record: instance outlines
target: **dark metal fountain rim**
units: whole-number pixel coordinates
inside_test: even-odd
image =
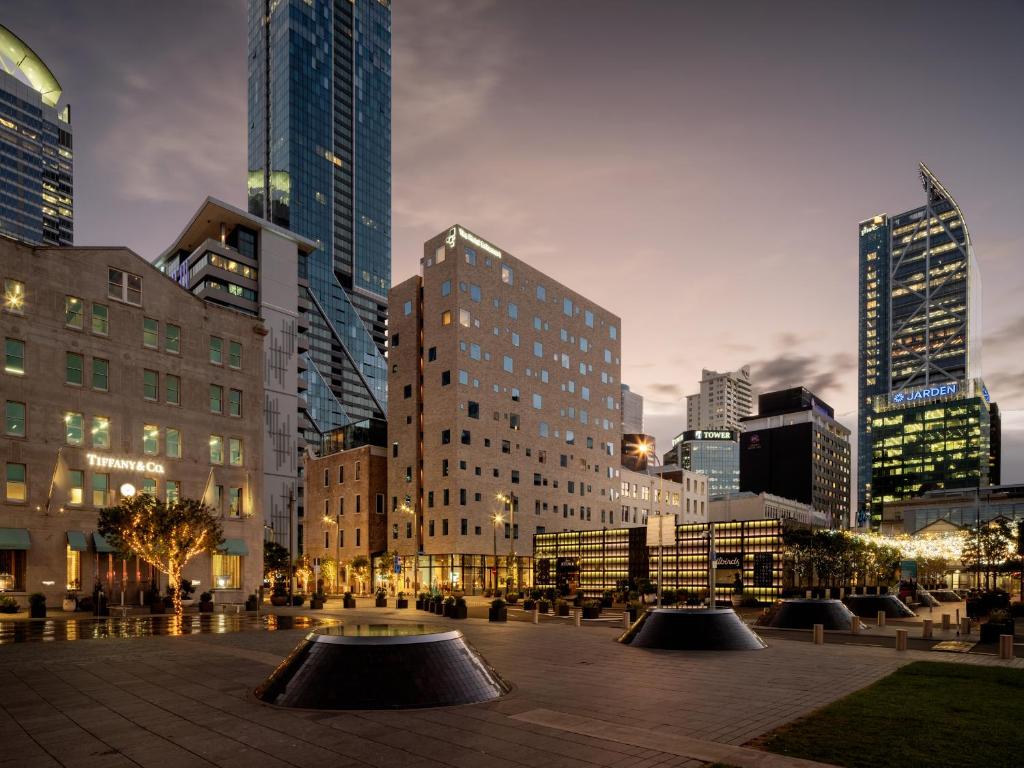
[[[345,630],[360,629],[363,625],[347,625],[341,623],[317,628],[307,634],[306,641],[342,645],[403,645],[441,642],[463,638],[462,631],[433,626],[421,626],[421,631],[400,631],[394,634],[353,634],[344,634]],[[406,625],[385,625],[391,628],[406,630]]]

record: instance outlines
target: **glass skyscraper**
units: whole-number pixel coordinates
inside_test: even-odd
[[[663,455],[663,465],[667,467],[672,465],[709,476],[709,487],[708,494],[712,497],[739,492],[740,476],[739,431],[726,429],[717,430],[687,430],[674,437],[672,448]]]
[[[302,260],[299,271],[301,298],[307,312],[309,350],[304,357],[306,438],[316,446],[325,432],[366,418],[386,416],[387,369],[384,356],[387,328],[387,295],[391,281],[391,33],[389,0],[249,0],[248,144],[249,166],[248,196],[250,212],[312,240],[318,248]]]
[[[73,245],[73,157],[69,106],[58,107],[63,92],[59,82],[41,58],[9,29],[0,24],[0,233],[31,243],[60,246]]]
[[[859,283],[858,524],[877,526],[884,503],[914,496],[934,488],[988,485],[990,442],[989,396],[980,378],[980,279],[966,222],[956,201],[923,163],[918,167],[925,194],[925,205],[891,217],[880,215],[859,223]]]

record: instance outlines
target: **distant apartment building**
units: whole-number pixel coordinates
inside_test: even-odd
[[[823,512],[816,510],[813,506],[763,492],[756,494],[749,492],[742,492],[711,499],[709,507],[709,519],[713,522],[767,520],[790,521],[799,525],[817,528],[831,528],[830,518]]]
[[[739,432],[727,429],[706,429],[702,430],[687,430],[674,437],[672,448],[663,455],[663,463],[666,468],[673,467],[702,474],[708,478],[709,486],[709,495],[713,497],[739,491],[740,462],[739,457]]]
[[[627,434],[639,434],[644,432],[644,397],[631,391],[628,385],[621,384],[621,399],[622,433]]]
[[[73,160],[70,104],[61,105],[62,88],[51,70],[33,50],[7,27],[0,25],[0,180],[0,233],[29,243],[62,246],[73,245]]]
[[[241,602],[262,583],[263,499],[263,434],[259,418],[263,408],[263,324],[257,318],[190,297],[146,261],[125,248],[35,247],[0,237],[0,336],[4,345],[4,364],[0,374],[0,406],[3,410],[0,461],[4,475],[0,498],[0,590],[14,594],[23,605],[26,593],[43,592],[51,605],[59,604],[66,588],[91,593],[95,585],[134,604],[153,581],[167,584],[147,562],[119,556],[96,530],[98,511],[140,492],[171,501],[181,498],[201,499],[221,517],[225,541],[217,553],[194,560],[182,574],[203,590],[215,590],[217,601]]]
[[[742,431],[742,419],[753,413],[753,397],[749,365],[745,366],[737,371],[721,373],[703,368],[699,393],[687,396],[687,430],[727,430]]]
[[[758,494],[764,492],[807,504],[826,515],[832,528],[847,528],[850,517],[850,431],[836,420],[831,407],[805,388],[797,387],[759,395],[759,414],[744,419],[744,428],[740,441],[740,490]]]
[[[663,472],[658,468],[649,473],[633,471],[623,466],[620,470],[620,485],[622,512],[620,516],[620,525],[646,525],[649,515],[673,514],[678,524],[706,521],[709,484],[707,478],[697,473],[670,468]]]
[[[620,524],[619,478],[621,429],[620,319],[611,313],[458,224],[425,242],[422,273],[394,286],[390,293],[388,530],[400,532],[396,544],[403,570],[414,567],[419,585],[456,586],[475,592],[505,581],[509,559],[516,583],[529,582],[534,532],[599,528]]]

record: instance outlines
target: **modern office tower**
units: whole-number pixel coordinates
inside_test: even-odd
[[[753,412],[753,398],[749,366],[744,366],[739,371],[721,373],[703,368],[699,393],[687,396],[687,430],[733,430],[738,432],[742,430],[741,420]]]
[[[126,602],[137,605],[155,578],[162,589],[167,580],[139,558],[118,556],[96,528],[98,510],[142,491],[169,501],[178,498],[202,499],[220,516],[225,540],[219,552],[194,560],[183,576],[216,593],[216,602],[241,603],[263,583],[262,430],[256,417],[264,406],[262,326],[254,318],[210,304],[186,294],[143,259],[127,249],[33,246],[0,236],[0,271],[4,290],[0,304],[0,334],[6,355],[0,373],[0,408],[4,409],[0,438],[0,590],[19,593],[43,592],[51,605],[59,605],[67,589],[89,594],[98,582],[109,596],[124,593]]]
[[[0,233],[30,243],[61,246],[73,244],[73,159],[69,104],[59,106],[62,94],[60,83],[39,56],[10,30],[0,24],[0,179]]]
[[[462,227],[454,226],[426,242],[419,274],[391,289],[388,480],[389,550],[398,549],[403,569],[414,568],[419,585],[460,585],[470,592],[505,582],[508,557],[517,585],[530,582],[533,534],[538,531],[597,529],[619,523],[620,367],[620,321],[615,315]]]
[[[622,433],[627,434],[642,434],[644,430],[644,397],[631,391],[628,385],[622,383],[621,390]]]
[[[804,387],[797,387],[759,395],[759,414],[743,419],[744,430],[740,437],[740,491],[758,494],[764,492],[809,505],[825,515],[831,528],[846,528],[850,519],[850,430],[835,420],[833,409]]]
[[[739,432],[732,430],[686,430],[673,438],[673,447],[663,455],[663,464],[667,467],[673,466],[707,476],[709,483],[709,496],[714,497],[739,491],[740,465]]]
[[[926,199],[922,206],[891,217],[883,214],[861,222],[859,227],[860,295],[859,320],[858,482],[857,525],[878,527],[884,503],[905,499],[933,488],[983,486],[990,484],[991,415],[988,394],[980,378],[980,279],[969,232],[957,202],[923,163],[918,167]]]
[[[321,435],[349,423],[385,416],[387,369],[384,357],[391,276],[391,42],[390,3],[386,0],[249,0],[249,110],[249,211],[316,243],[316,250],[303,259],[299,269],[309,304],[309,346],[304,374],[311,430],[305,434],[311,447],[319,446]]]
[[[207,301],[253,317],[248,321],[261,332],[264,358],[263,375],[264,398],[258,409],[249,414],[262,416],[263,509],[265,538],[300,553],[302,541],[302,488],[300,482],[303,455],[307,444],[302,435],[315,431],[305,384],[306,358],[308,343],[306,334],[311,312],[304,281],[299,275],[300,261],[315,249],[314,243],[291,232],[208,196],[170,247],[154,261],[157,268],[190,292]]]

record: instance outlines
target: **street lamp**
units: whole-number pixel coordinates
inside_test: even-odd
[[[656,607],[660,608],[662,604],[662,595],[664,548],[663,523],[661,508],[664,492],[664,474],[660,472],[657,505],[658,531],[658,569],[656,599]],[[645,470],[649,480],[651,476],[651,465],[659,463],[653,443],[649,443],[645,440],[641,440],[631,448],[636,456],[645,458]]]
[[[514,543],[515,539],[515,526],[514,519],[516,498],[511,492],[508,496],[500,492],[495,496],[498,500],[503,502],[507,507],[509,511],[509,552],[508,569],[511,570],[515,565],[516,559]],[[506,596],[508,593],[508,577],[506,580]]]
[[[504,518],[500,513],[496,513],[492,519],[493,549],[494,571],[494,588],[496,593],[499,590],[498,577],[497,544],[497,527],[504,522]]]

